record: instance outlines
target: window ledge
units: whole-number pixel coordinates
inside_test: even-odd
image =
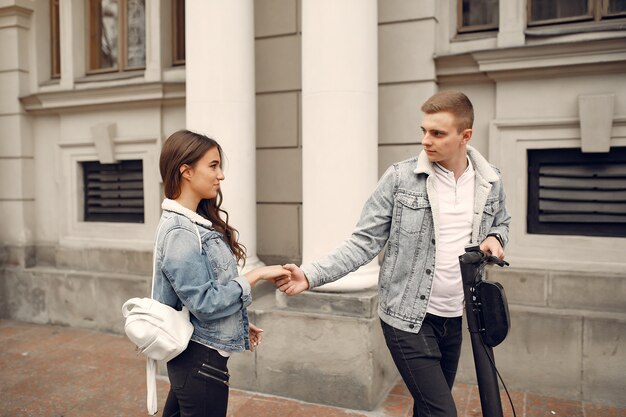
[[[59,90],[43,92],[21,97],[20,100],[25,110],[30,113],[47,113],[95,106],[127,104],[137,102],[162,101],[185,99],[185,82],[141,82],[143,78],[132,78],[123,83],[117,82],[106,85],[102,84],[85,84],[76,89],[68,90]]]
[[[565,24],[535,27],[530,27],[525,30],[525,35],[529,37],[544,37],[557,36],[581,33],[603,32],[610,31],[622,31],[626,30],[626,20],[621,19],[616,21],[594,22],[571,24]]]
[[[504,79],[519,79],[552,76],[562,76],[564,67],[569,75],[593,73],[597,74],[622,73],[626,59],[626,49],[624,45],[624,36],[615,38],[586,40],[580,41],[518,46],[506,48],[501,48],[464,53],[443,55],[435,57],[436,72],[439,80],[457,81],[485,77],[493,80]]]
[[[77,78],[75,81],[76,84],[81,84],[93,82],[110,81],[115,81],[131,79],[140,79],[144,77],[145,70],[141,69],[142,70],[119,72],[97,73],[89,74],[83,77]]]
[[[51,78],[49,79],[44,81],[39,84],[41,88],[42,87],[59,86],[60,84],[60,78]]]
[[[498,32],[497,29],[494,30],[478,32],[458,33],[449,41],[454,42],[458,42],[478,40],[482,39],[497,38]]]

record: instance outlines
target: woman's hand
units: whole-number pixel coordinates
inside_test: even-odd
[[[262,340],[262,334],[263,330],[251,323],[249,323],[249,331],[250,349],[253,353],[257,346],[261,344]]]
[[[282,267],[281,265],[273,265],[271,266],[266,266],[254,269],[245,274],[251,286],[253,286],[260,280],[272,280],[274,281],[278,279],[290,281],[291,277],[291,271]]]

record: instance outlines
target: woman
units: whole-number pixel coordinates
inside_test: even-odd
[[[228,224],[228,214],[220,208],[222,197],[219,183],[225,178],[222,169],[222,150],[217,142],[205,136],[184,129],[171,135],[164,144],[160,158],[160,169],[166,198],[162,204],[163,213],[158,228],[154,298],[177,309],[184,305],[189,309],[194,330],[188,349],[166,364],[171,385],[162,417],[222,417],[226,415],[228,399],[228,379],[227,359],[232,352],[251,350],[260,343],[262,330],[248,322],[246,308],[251,302],[251,288],[261,279],[289,278],[290,272],[279,266],[260,267],[242,275],[238,274],[237,263],[245,260],[245,248],[237,240],[237,231]]]

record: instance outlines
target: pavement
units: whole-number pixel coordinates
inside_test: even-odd
[[[134,347],[124,336],[76,328],[26,323],[9,320],[0,320],[0,417],[142,417],[147,415],[145,389],[145,358],[136,354]],[[287,398],[231,389],[228,412],[228,417],[406,417],[412,415],[412,400],[404,384],[400,380],[374,411],[353,410],[307,403]],[[581,401],[575,401],[541,396],[530,392],[512,391],[511,396],[518,417],[560,416],[571,417],[626,417],[626,408],[617,408]],[[482,416],[477,386],[457,383],[452,391],[460,417]],[[163,406],[169,387],[167,378],[161,376],[157,382],[159,407]],[[506,417],[513,416],[508,400],[503,395],[503,403]]]

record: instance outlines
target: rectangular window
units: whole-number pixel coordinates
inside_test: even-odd
[[[458,15],[457,29],[459,33],[486,31],[496,30],[498,28],[499,16],[499,0],[458,0],[457,6],[458,10],[457,17]]]
[[[614,17],[626,16],[626,0],[605,0],[603,5],[603,9],[602,11],[604,16],[611,17],[616,16]]]
[[[528,207],[527,228],[529,234],[575,235],[626,237],[626,147],[612,148],[609,153],[583,153],[578,149],[552,149],[528,150],[529,173],[528,178]]]
[[[173,40],[173,65],[183,65],[185,62],[185,0],[173,0],[173,24],[172,28]]]
[[[621,17],[626,16],[626,0],[528,0],[528,25],[533,26],[566,23],[590,21],[599,21],[608,18]]]
[[[51,0],[50,5],[51,5],[50,14],[51,21],[50,25],[51,31],[51,78],[60,78],[60,29],[59,4],[59,0]]]
[[[144,223],[143,171],[141,160],[129,160],[111,164],[102,164],[98,162],[82,162],[84,185],[84,222],[113,222]]]
[[[144,68],[146,60],[146,37],[145,0],[90,0],[89,16],[90,38],[89,68],[91,72],[103,72],[131,70]]]

